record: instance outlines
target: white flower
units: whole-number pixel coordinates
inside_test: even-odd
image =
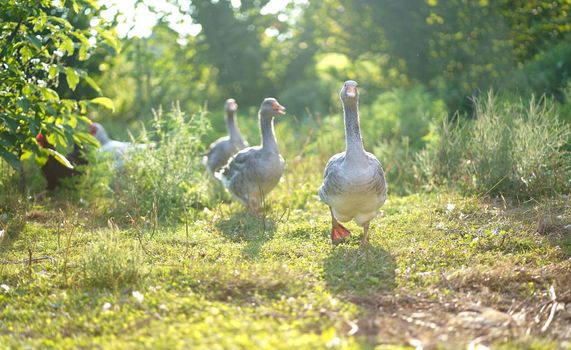
[[[455,205],[452,203],[448,203],[446,206],[446,210],[450,212],[454,210],[455,209]]]
[[[341,344],[341,339],[338,337],[334,337],[325,344],[327,348],[332,348],[339,347]]]
[[[112,304],[108,302],[107,302],[103,304],[102,309],[103,311],[107,311],[110,310],[111,306],[112,308]]]
[[[139,303],[142,303],[144,299],[143,293],[142,295],[139,291],[134,291],[133,290],[132,295]]]
[[[9,292],[10,291],[10,287],[9,286],[5,284],[1,284],[0,287],[1,288],[6,292]]]

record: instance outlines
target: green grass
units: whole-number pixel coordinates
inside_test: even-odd
[[[154,230],[145,224],[117,227],[112,220],[106,225],[91,219],[88,212],[70,208],[57,212],[50,201],[38,202],[24,214],[11,211],[3,223],[25,221],[24,225],[12,226],[0,249],[0,283],[7,287],[0,289],[0,348],[153,348],[173,349],[200,348],[308,348],[408,348],[413,338],[445,349],[469,342],[482,334],[469,329],[443,330],[426,337],[426,330],[395,317],[413,317],[426,307],[430,314],[442,320],[451,319],[474,302],[506,313],[529,310],[530,337],[516,331],[507,337],[498,336],[483,340],[511,348],[521,347],[551,349],[561,345],[559,329],[570,324],[558,313],[549,332],[539,332],[548,314],[539,314],[540,324],[531,323],[531,310],[539,313],[538,305],[550,298],[545,294],[551,284],[559,294],[565,292],[563,277],[570,275],[568,234],[560,233],[560,222],[540,234],[537,229],[538,220],[546,215],[546,206],[524,206],[508,211],[487,203],[453,194],[438,194],[391,197],[383,208],[384,216],[375,220],[368,247],[359,249],[360,228],[349,224],[354,234],[347,245],[334,246],[330,244],[328,210],[305,188],[286,183],[294,177],[290,175],[271,199],[265,219],[251,216],[236,204],[224,204],[185,216],[188,223]],[[551,203],[549,208],[563,208],[556,220],[569,220],[564,203]],[[304,208],[285,210],[286,204],[280,203],[286,195]],[[450,333],[451,342],[440,341],[436,335]],[[458,310],[450,310],[446,303],[455,299]]]

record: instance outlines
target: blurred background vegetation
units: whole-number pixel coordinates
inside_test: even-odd
[[[71,140],[86,142],[85,125],[69,122],[74,114],[104,123],[114,139],[127,139],[153,127],[154,111],[163,108],[183,124],[184,115],[192,116],[202,143],[191,147],[198,158],[205,146],[225,132],[222,115],[223,101],[231,96],[238,101],[241,127],[252,145],[257,142],[256,109],[264,97],[274,96],[288,109],[288,116],[278,122],[277,132],[286,157],[315,157],[315,183],[327,158],[345,147],[338,91],[343,81],[351,78],[360,82],[363,135],[366,148],[378,155],[387,170],[392,192],[401,194],[448,185],[477,193],[530,197],[567,192],[571,189],[569,150],[571,111],[571,3],[567,0],[540,1],[386,0],[305,1],[235,0],[179,0],[118,2],[89,0],[42,1],[39,7],[28,1],[2,0],[0,40],[3,76],[28,75],[23,84],[10,86],[11,79],[1,80],[0,132],[4,137],[0,151],[22,158],[28,151],[42,156],[33,142],[34,132],[57,133],[58,123],[72,126],[67,139],[51,139],[58,148],[69,149]],[[54,115],[69,115],[60,121],[49,119],[49,113],[28,108],[22,101],[24,85],[39,85],[36,78],[45,75],[44,68],[53,79],[42,82],[62,101],[77,101],[67,112],[52,109]],[[68,36],[77,49],[60,54],[52,49],[66,44],[49,37]],[[8,124],[26,114],[38,121],[20,125],[18,132]],[[55,24],[65,19],[65,26],[45,28],[35,20],[45,15]],[[7,139],[14,133],[26,134],[19,146]],[[13,73],[5,62],[11,58],[21,65]],[[31,70],[27,62],[38,56],[38,70]],[[138,21],[146,22],[148,31],[137,31]],[[181,162],[180,169],[186,169],[197,160]],[[104,100],[95,98],[104,96],[114,101],[114,109]],[[121,2],[128,10],[121,13],[115,9]],[[7,176],[2,176],[4,189],[8,186]],[[80,76],[75,80],[67,67]],[[85,37],[72,33],[83,29]],[[167,144],[176,155],[176,145]],[[54,63],[58,72],[49,73]],[[42,34],[44,42],[33,40]],[[21,48],[31,46],[30,54]],[[184,141],[180,134],[172,139]]]

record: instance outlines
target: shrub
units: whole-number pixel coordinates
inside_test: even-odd
[[[404,142],[408,143],[413,150],[417,150],[423,147],[425,143],[423,137],[428,134],[430,121],[446,115],[446,106],[443,101],[433,98],[422,85],[411,88],[401,88],[380,94],[374,101],[370,108],[363,108],[361,121],[365,142],[372,146],[388,142]]]
[[[120,215],[137,216],[151,216],[160,220],[180,220],[180,213],[203,202],[207,183],[204,170],[201,161],[205,152],[201,140],[208,127],[205,114],[201,112],[188,117],[181,111],[179,106],[175,103],[169,113],[164,114],[160,109],[154,113],[153,128],[148,132],[144,132],[142,140],[153,140],[157,145],[140,151],[130,153],[115,182],[115,212]]]
[[[569,189],[571,176],[571,159],[564,146],[569,143],[571,131],[568,125],[564,125],[558,120],[553,103],[545,98],[537,99],[533,96],[529,102],[501,100],[489,92],[486,98],[475,100],[475,119],[464,126],[457,122],[445,121],[436,133],[437,135],[427,148],[418,155],[416,165],[416,176],[430,187],[447,183],[458,185],[468,191],[484,194],[526,198],[557,194]]]
[[[446,107],[444,102],[431,96],[422,85],[406,89],[402,88],[381,94],[375,100],[370,108],[363,108],[361,120],[365,146],[377,155],[383,164],[391,192],[402,193],[411,192],[416,186],[412,170],[414,163],[414,154],[425,146],[431,120],[437,119],[441,120],[442,116],[446,115]]]

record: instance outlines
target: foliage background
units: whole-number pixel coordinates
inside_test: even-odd
[[[473,101],[493,91],[501,101],[537,100],[544,96],[554,118],[564,122],[551,133],[566,136],[570,114],[569,104],[571,64],[571,4],[567,1],[460,1],[417,0],[404,2],[355,0],[310,2],[297,0],[272,10],[271,0],[167,1],[162,2],[133,1],[134,8],[148,12],[156,23],[146,36],[129,30],[118,36],[121,14],[110,15],[113,1],[75,0],[41,2],[2,0],[2,43],[0,155],[25,178],[20,162],[34,159],[41,165],[49,154],[35,143],[35,134],[43,131],[61,156],[71,149],[71,143],[87,144],[95,142],[84,131],[89,118],[104,123],[112,137],[125,140],[152,126],[153,110],[179,104],[182,112],[191,115],[205,111],[213,132],[199,134],[204,145],[225,133],[221,111],[224,99],[234,96],[240,105],[240,124],[251,144],[258,142],[255,114],[262,98],[275,95],[287,108],[289,117],[281,121],[284,130],[292,130],[308,141],[305,148],[291,154],[319,154],[319,165],[343,147],[342,123],[337,92],[342,81],[352,79],[359,81],[365,145],[383,160],[394,192],[407,194],[427,185],[425,177],[436,161],[425,158],[444,139],[440,125],[446,120],[468,125],[481,115]],[[563,141],[542,153],[562,152],[563,176],[567,174],[569,142]],[[190,34],[175,25],[173,18],[182,18],[200,29]],[[505,119],[517,118],[509,107],[502,111]],[[280,135],[286,144],[289,135]]]

